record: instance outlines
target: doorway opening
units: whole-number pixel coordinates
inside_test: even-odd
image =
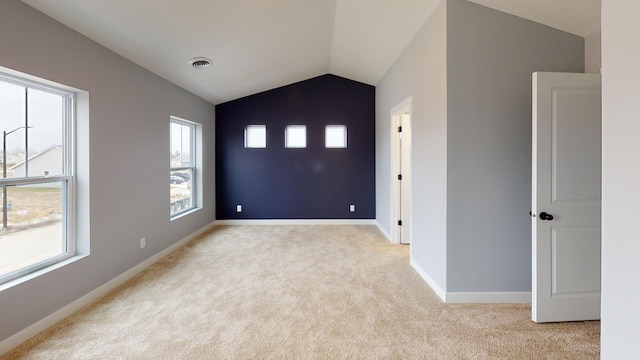
[[[391,188],[392,220],[391,218],[392,234],[392,242],[400,244],[410,244],[411,240],[411,97],[409,97],[391,110]]]

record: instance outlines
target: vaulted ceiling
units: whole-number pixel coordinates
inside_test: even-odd
[[[22,0],[27,4],[143,67],[209,101],[216,104],[324,74],[330,73],[373,85],[379,81],[442,0],[135,0]],[[476,3],[525,18],[584,37],[600,29],[600,0],[470,0]],[[187,63],[192,57],[210,57],[213,66],[203,69],[194,69]]]

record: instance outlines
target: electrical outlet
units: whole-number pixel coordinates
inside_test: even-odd
[[[350,212],[355,212],[356,208],[355,209],[355,204],[351,204],[349,208]]]
[[[144,248],[146,245],[146,238],[144,237],[140,239],[140,248]]]
[[[242,205],[238,204],[237,206],[236,204],[236,211],[237,213],[241,213],[242,211]]]

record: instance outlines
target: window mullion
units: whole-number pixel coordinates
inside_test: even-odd
[[[25,170],[25,177],[29,177],[28,165],[29,167],[29,144],[28,139],[29,121],[28,123],[29,113],[28,109],[29,103],[29,94],[28,92],[29,88],[25,86],[25,110],[24,108],[25,113],[24,126],[25,140],[24,145],[25,143],[25,158],[24,162]]]
[[[59,181],[65,180],[69,181],[73,178],[70,176],[60,175],[62,176],[37,177],[24,178],[12,178],[0,179],[0,186],[11,186],[30,185],[34,185]]]
[[[195,167],[193,166],[188,166],[184,167],[174,167],[170,168],[170,171],[177,171],[193,169]]]

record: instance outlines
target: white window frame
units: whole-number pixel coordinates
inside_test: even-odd
[[[25,177],[15,178],[0,178],[0,191],[5,187],[32,185],[47,183],[60,182],[61,190],[62,232],[62,238],[64,249],[63,253],[32,265],[26,266],[20,269],[4,275],[0,275],[0,284],[4,284],[10,281],[20,278],[68,259],[76,255],[77,251],[77,241],[75,231],[75,204],[76,190],[75,167],[75,154],[76,150],[75,137],[76,114],[75,107],[76,93],[61,88],[24,77],[8,74],[0,71],[0,81],[6,82],[25,87],[26,91],[33,89],[59,95],[63,98],[63,136],[62,143],[63,153],[62,174],[54,176],[29,176],[28,169],[29,157],[27,153],[26,160]],[[24,126],[29,126],[26,118]]]
[[[285,129],[285,148],[306,148],[307,146],[307,138],[306,125],[288,125]],[[295,130],[303,130],[304,132],[304,144],[296,144],[291,141],[289,133]]]
[[[244,132],[244,148],[267,148],[266,129],[266,125],[246,125]],[[257,130],[259,129],[263,130],[263,138],[259,140],[257,145],[254,140],[255,136],[255,132],[252,130]]]
[[[199,154],[197,152],[199,148],[197,143],[199,127],[197,123],[174,116],[170,116],[170,124],[174,123],[182,126],[186,126],[190,128],[190,166],[185,166],[173,167],[170,162],[169,174],[175,171],[182,171],[186,170],[190,171],[190,177],[189,181],[190,191],[190,206],[182,209],[180,211],[174,212],[170,209],[170,219],[175,219],[183,215],[199,208],[199,199],[197,190],[199,186],[198,161]],[[170,135],[170,147],[172,140]]]
[[[347,127],[344,125],[326,125],[325,130],[325,147],[328,148],[347,148],[348,144],[347,137]],[[329,139],[330,138],[329,133],[331,130],[335,130],[342,131],[342,135],[343,143],[340,145],[329,144]]]

